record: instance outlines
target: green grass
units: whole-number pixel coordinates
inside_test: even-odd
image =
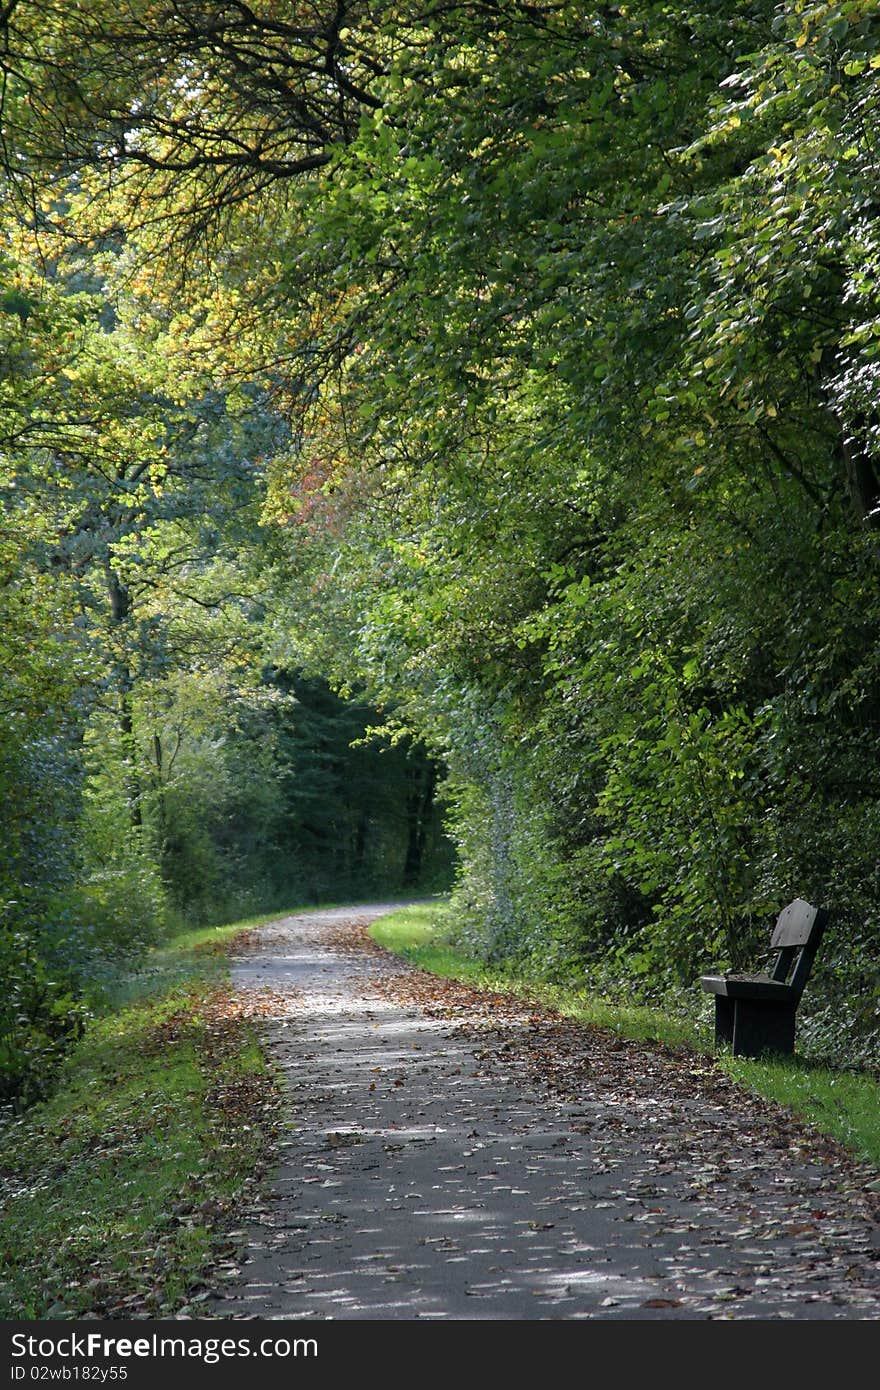
[[[738,1083],[784,1105],[823,1133],[831,1136],[860,1157],[880,1167],[880,1080],[869,1073],[838,1071],[809,1064],[798,1059],[755,1060],[725,1055],[719,1058],[719,1064]]]
[[[104,1002],[116,1008],[197,978],[218,980],[227,978],[226,947],[244,931],[281,919],[297,909],[291,909],[285,913],[257,915],[228,924],[185,930],[151,951],[141,966],[133,970],[122,970],[109,981],[104,982],[94,1002],[99,1009]]]
[[[379,944],[431,973],[488,988],[521,994],[551,1006],[585,1024],[615,1033],[624,1038],[711,1054],[711,1039],[704,1020],[679,1017],[654,1008],[622,1005],[598,998],[577,987],[539,983],[487,968],[455,945],[454,920],[445,903],[434,903],[398,910],[374,923],[369,933]],[[860,1158],[880,1166],[880,1080],[872,1074],[836,1071],[806,1063],[796,1057],[774,1061],[758,1061],[722,1054],[716,1061],[739,1085],[781,1104],[825,1134],[835,1138]]]
[[[149,967],[119,989],[118,1002],[92,1021],[67,1063],[52,1096],[0,1130],[0,1318],[70,1318],[84,1315],[168,1317],[199,1306],[199,1282],[221,1251],[224,1223],[270,1151],[277,1090],[252,1026],[231,1010],[224,949],[243,928],[263,920],[186,933],[153,954]]]
[[[413,965],[444,977],[464,980],[492,988],[502,979],[477,961],[455,950],[448,942],[449,920],[447,907],[443,904],[432,903],[403,907],[379,919],[369,928],[368,933],[376,942],[392,952],[400,955]]]

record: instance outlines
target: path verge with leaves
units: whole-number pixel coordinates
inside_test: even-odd
[[[239,935],[235,928],[191,933],[154,957],[152,973],[134,984],[130,1001],[91,1020],[50,1098],[0,1128],[0,1318],[150,1318],[196,1315],[207,1294],[204,1276],[231,1252],[227,1232],[233,1212],[262,1175],[274,1132],[278,1099],[274,1077],[265,1060],[254,1026],[259,1015],[279,1009],[267,993],[245,995],[230,988],[225,970],[225,946]]]

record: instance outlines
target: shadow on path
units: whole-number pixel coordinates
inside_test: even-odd
[[[420,1007],[413,973],[382,951],[345,951],[344,936],[391,909],[380,906],[300,914],[260,930],[257,949],[234,964],[236,987],[290,990],[289,1003],[266,1027],[269,1053],[285,1076],[290,1118],[272,1188],[235,1235],[246,1251],[240,1268],[205,1311],[226,1318],[500,1319],[874,1319],[880,1312],[877,1248],[862,1184],[875,1175],[780,1116],[781,1112],[720,1082],[714,1087],[680,1059],[681,1085],[656,1049],[615,1044],[577,1028],[585,1059],[576,1088],[550,1087],[541,1078],[544,1023],[518,1004],[496,1025],[478,1026],[467,1002],[474,992],[459,987],[460,1014]]]

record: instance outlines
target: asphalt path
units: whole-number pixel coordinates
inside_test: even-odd
[[[390,908],[380,905],[299,914],[263,928],[232,972],[237,989],[275,991],[274,1017],[265,1023],[266,1046],[285,1080],[287,1122],[271,1185],[233,1233],[242,1255],[206,1308],[214,1317],[289,1319],[875,1319],[880,1311],[877,1227],[871,1219],[874,1170],[856,1164],[773,1107],[748,1098],[706,1066],[536,1017],[523,1008],[489,1025],[466,989],[453,992],[453,1007],[425,1007],[425,983],[385,952],[348,949],[366,925]],[[566,1085],[552,1079],[554,1047],[583,1055]]]

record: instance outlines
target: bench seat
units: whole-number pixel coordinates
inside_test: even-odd
[[[729,975],[705,976],[701,978],[701,985],[706,992],[733,998],[745,998],[779,1000],[793,1000],[795,996],[792,987],[785,982],[775,981],[766,974],[727,974]]]

